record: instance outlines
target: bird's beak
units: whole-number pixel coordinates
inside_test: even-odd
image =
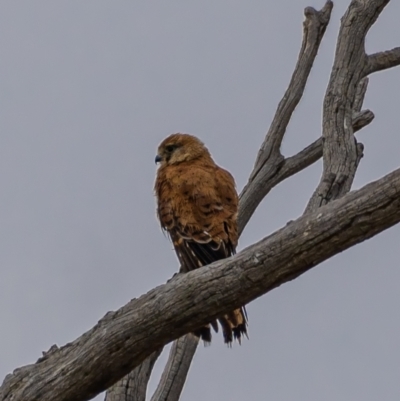
[[[159,155],[158,154],[155,158],[155,162],[156,164],[162,161],[162,157]]]

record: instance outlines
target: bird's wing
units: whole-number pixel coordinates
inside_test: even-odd
[[[192,162],[180,167],[170,166],[165,169],[164,176],[155,188],[158,192],[158,214],[162,227],[167,230],[170,235],[179,258],[185,271],[189,271],[227,257],[234,253],[237,243],[237,195],[233,178],[228,172],[215,165],[209,166]]]

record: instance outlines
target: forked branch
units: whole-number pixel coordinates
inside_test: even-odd
[[[305,16],[305,20],[303,24],[303,39],[297,62],[289,86],[279,104],[270,127],[260,148],[253,170],[250,175],[248,182],[241,194],[241,201],[239,219],[239,226],[241,232],[262,200],[266,196],[270,189],[266,184],[271,180],[276,181],[276,176],[284,162],[284,158],[280,151],[281,144],[291,117],[302,96],[312,67],[327,26],[329,22],[333,5],[332,1],[327,1],[322,9],[319,12],[311,7],[307,7],[304,12]]]

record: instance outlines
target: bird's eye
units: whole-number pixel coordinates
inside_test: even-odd
[[[175,145],[167,145],[165,149],[166,149],[166,151],[170,153],[174,151],[175,150],[177,146]]]

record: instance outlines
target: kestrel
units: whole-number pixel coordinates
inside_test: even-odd
[[[192,135],[178,133],[168,136],[159,146],[155,161],[160,164],[157,174],[155,185],[155,192],[157,200],[157,214],[162,227],[169,235],[173,243],[175,251],[180,262],[182,272],[187,272],[233,255],[238,241],[237,217],[238,211],[238,198],[233,177],[229,172],[215,164],[208,150],[200,140]],[[219,317],[218,320],[222,328],[225,343],[231,344],[234,338],[240,342],[243,335],[247,335],[247,318],[245,308],[243,307]],[[218,332],[218,323],[214,321],[209,324],[196,330],[194,334],[201,338],[206,343],[211,342],[211,334],[210,325]]]

